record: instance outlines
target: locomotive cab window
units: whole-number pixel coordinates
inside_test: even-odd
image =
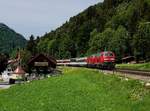
[[[105,56],[109,56],[108,53],[105,53]]]
[[[113,56],[113,53],[109,53],[108,57],[109,56]]]
[[[103,55],[108,56],[113,56],[113,53],[106,53]]]

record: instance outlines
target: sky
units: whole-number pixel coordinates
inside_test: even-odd
[[[51,30],[55,30],[56,28],[60,26],[64,23],[69,20],[69,18],[76,15],[84,10],[90,6],[103,1],[104,0],[0,0],[0,22],[5,24],[9,26],[9,27],[13,29],[17,32],[21,34],[22,34],[27,40],[32,33],[35,36],[41,36],[45,34],[46,32],[50,32]]]

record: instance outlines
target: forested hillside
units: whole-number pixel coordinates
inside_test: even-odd
[[[27,41],[26,40],[23,36],[17,33],[13,30],[9,28],[9,27],[2,23],[0,23],[0,53],[6,53],[10,54],[10,51],[11,53],[14,49],[19,48],[21,48],[25,46]]]
[[[61,59],[62,58],[77,57],[89,55],[104,50],[111,50],[115,52],[119,61],[121,58],[130,55],[134,56],[138,59],[142,59],[147,60],[150,58],[150,0],[104,0],[104,2],[89,7],[89,8],[75,16],[70,18],[70,20],[65,23],[54,31],[47,33],[43,36],[41,38],[37,45],[38,51],[42,52],[47,53]]]

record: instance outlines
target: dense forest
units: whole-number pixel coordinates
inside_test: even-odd
[[[0,53],[5,53],[10,54],[13,50],[17,48],[21,48],[25,47],[25,46],[27,42],[25,38],[21,35],[17,33],[13,30],[9,28],[9,27],[2,23],[0,23]]]
[[[118,62],[122,57],[129,56],[135,56],[137,60],[150,60],[150,0],[104,0],[104,3],[99,3],[93,6],[90,6],[89,8],[75,16],[70,18],[70,20],[65,23],[54,31],[47,33],[39,39],[35,41],[36,43],[35,47],[30,47],[30,51],[33,48],[40,52],[47,53],[54,56],[58,59],[66,58],[75,57],[87,56],[104,50],[110,50],[116,52]]]

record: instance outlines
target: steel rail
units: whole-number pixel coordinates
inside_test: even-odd
[[[150,76],[150,71],[144,70],[140,70],[130,69],[126,69],[116,68],[114,71],[123,73],[137,75],[146,76]]]

